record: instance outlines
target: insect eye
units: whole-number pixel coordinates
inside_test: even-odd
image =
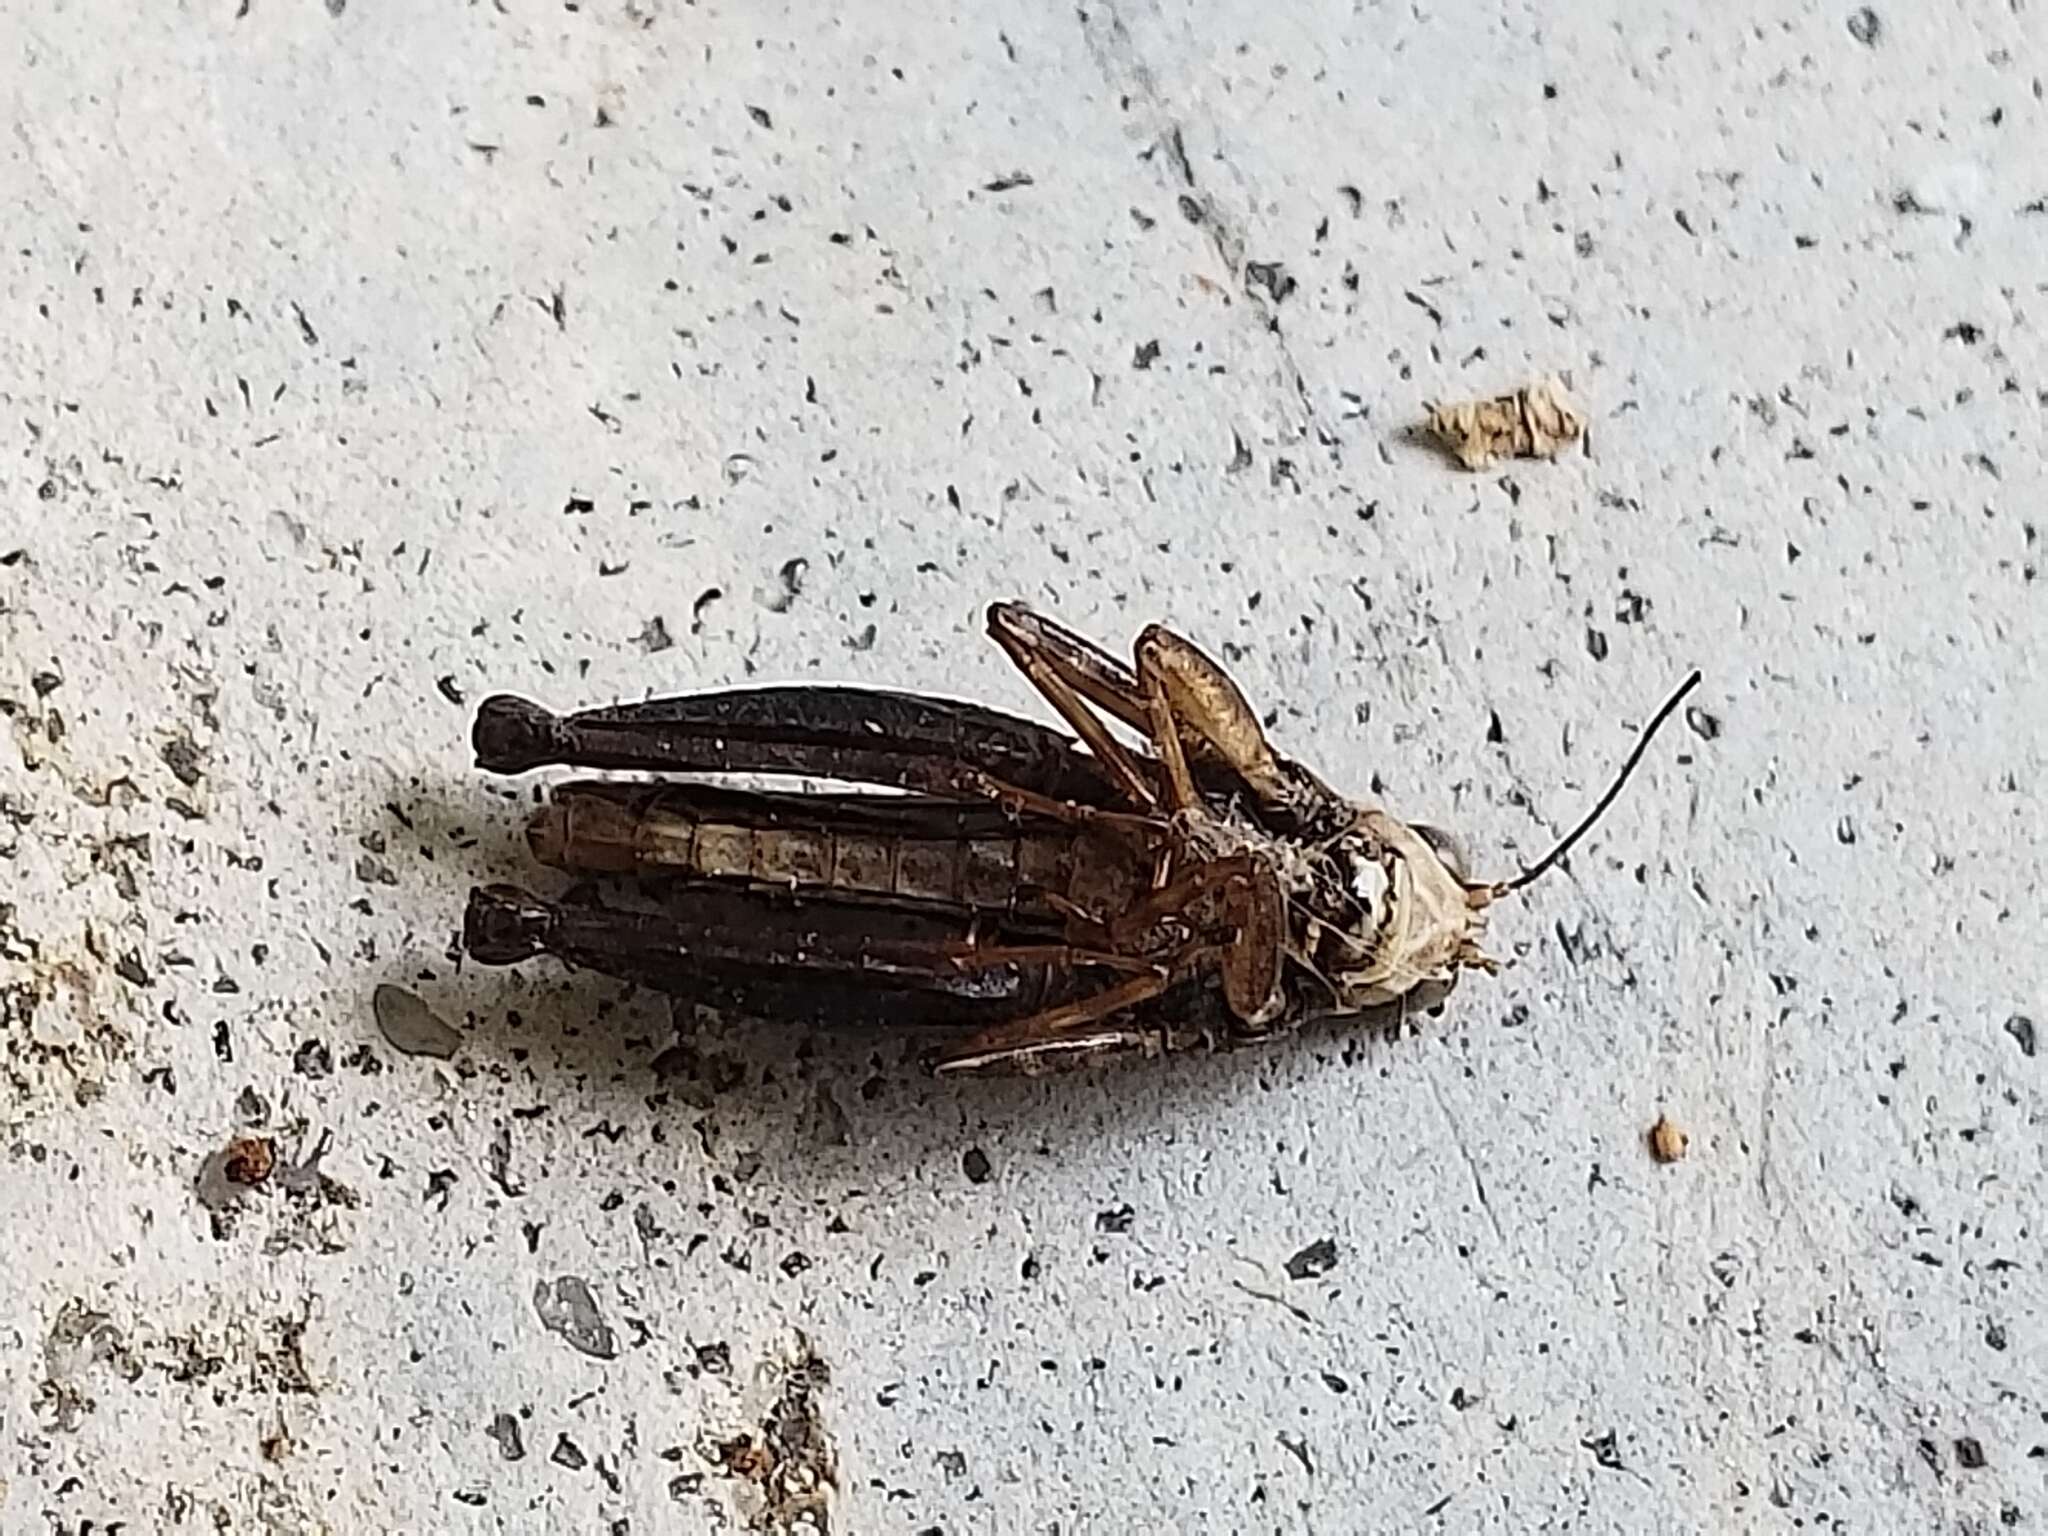
[[[1456,880],[1463,884],[1467,879],[1467,866],[1463,850],[1449,832],[1431,826],[1418,824],[1412,827],[1418,837],[1427,844]]]

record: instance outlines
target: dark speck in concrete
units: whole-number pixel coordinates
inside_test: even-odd
[[[1245,279],[1247,292],[1262,288],[1275,304],[1283,302],[1294,292],[1298,285],[1282,264],[1275,262],[1248,262],[1245,269]]]
[[[1599,1436],[1582,1440],[1581,1445],[1592,1453],[1597,1464],[1604,1469],[1619,1471],[1626,1469],[1619,1451],[1616,1434],[1610,1431]]]
[[[1307,1245],[1291,1256],[1286,1262],[1285,1268],[1290,1278],[1298,1281],[1318,1277],[1336,1268],[1339,1261],[1339,1253],[1334,1239],[1325,1237]]]
[[[2022,1014],[2015,1013],[2005,1022],[2004,1029],[2017,1045],[2023,1056],[2031,1058],[2036,1055],[2037,1039],[2035,1026],[2031,1018]]]
[[[1305,1439],[1285,1432],[1279,1432],[1276,1436],[1278,1443],[1301,1464],[1305,1471],[1313,1475],[1315,1468]]]
[[[694,1345],[694,1351],[697,1369],[706,1375],[721,1377],[729,1376],[731,1372],[730,1345],[723,1341]]]
[[[517,1418],[510,1413],[500,1412],[493,1419],[487,1433],[498,1445],[501,1454],[506,1461],[520,1461],[525,1455],[523,1438]]]
[[[543,1326],[582,1353],[600,1359],[613,1359],[617,1351],[615,1334],[603,1319],[595,1298],[585,1280],[573,1275],[562,1275],[552,1282],[540,1281],[535,1286],[534,1304]]]
[[[700,593],[693,602],[692,610],[691,634],[700,634],[704,629],[704,613],[723,596],[722,589],[714,586],[707,588]]]
[[[159,755],[177,779],[188,788],[195,787],[204,775],[204,761],[201,753],[188,734],[180,731],[164,742],[159,749]]]

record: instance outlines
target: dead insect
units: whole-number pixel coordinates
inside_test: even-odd
[[[531,819],[526,836],[539,861],[589,878],[559,902],[499,884],[472,891],[463,933],[467,953],[486,965],[544,955],[668,991],[763,1012],[970,1028],[938,1052],[937,1070],[1038,1069],[1113,1055],[1252,1044],[1311,1020],[1437,1002],[1465,969],[1496,969],[1480,946],[1488,907],[1553,867],[1601,815],[1697,673],[1661,708],[1595,809],[1539,863],[1508,881],[1470,880],[1446,835],[1345,797],[1274,748],[1231,678],[1188,640],[1155,624],[1140,633],[1131,667],[1018,603],[988,610],[989,633],[1075,732],[1073,736],[971,703],[852,687],[787,686],[704,693],[560,716],[506,694],[482,702],[472,732],[478,765],[505,774],[558,764],[631,773],[812,775],[907,793],[766,793],[695,782],[567,781]],[[1138,732],[1147,748],[1126,745],[1111,726]]]

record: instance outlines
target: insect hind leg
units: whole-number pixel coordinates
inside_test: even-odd
[[[1155,1054],[1164,1047],[1158,1032],[1115,1022],[1116,1016],[1164,993],[1170,981],[1166,971],[1158,970],[975,1034],[944,1053],[933,1068],[940,1075],[1007,1070],[1033,1075],[1060,1065],[1072,1065],[1106,1056],[1136,1053]]]
[[[1157,806],[1160,798],[1152,780],[1129,750],[1116,739],[1094,709],[1099,708],[1137,729],[1145,729],[1148,713],[1123,669],[1082,640],[1017,604],[997,603],[988,610],[989,632],[1022,672],[1107,767],[1134,803],[1147,811]]]

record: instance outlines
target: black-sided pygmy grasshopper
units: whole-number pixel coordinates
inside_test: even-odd
[[[1488,908],[1556,864],[1599,817],[1699,674],[1695,671],[1659,710],[1594,810],[1540,862],[1504,881],[1469,879],[1447,836],[1342,795],[1270,745],[1255,713],[1223,669],[1185,638],[1155,624],[1140,633],[1129,665],[1016,602],[989,608],[988,631],[1075,734],[964,702],[846,686],[784,686],[710,692],[558,715],[511,695],[483,700],[472,733],[479,766],[509,775],[549,766],[676,775],[792,775],[874,786],[892,793],[763,793],[684,778],[658,783],[581,779],[557,785],[526,830],[538,860],[587,878],[555,902],[500,884],[471,892],[464,947],[481,964],[513,964],[536,955],[760,1014],[950,1027],[936,1070],[1038,1070],[1116,1055],[1261,1043],[1310,1019],[1366,1015],[1442,1000],[1465,969],[1495,970],[1481,946]]]

